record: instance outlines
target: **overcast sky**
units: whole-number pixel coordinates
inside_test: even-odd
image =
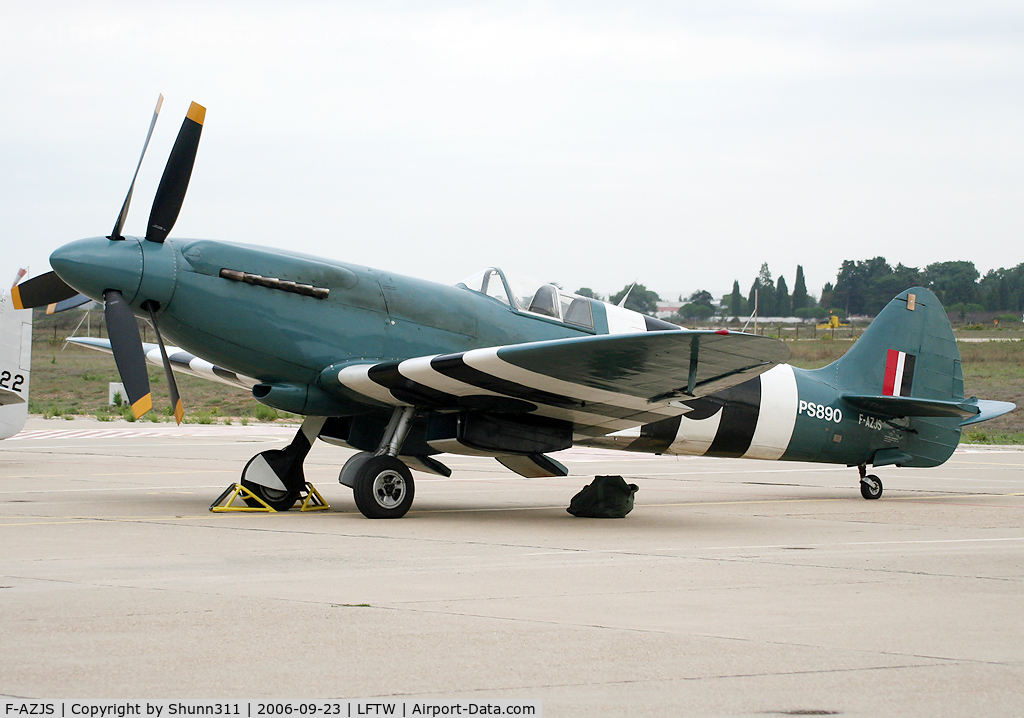
[[[796,264],[803,264],[811,293],[833,280],[841,260],[878,256],[913,266],[965,258],[985,270],[1024,263],[1024,5],[1018,2],[642,2],[279,2],[51,2],[5,3],[0,29],[0,247],[7,274],[28,263],[34,275],[48,270],[48,252],[68,240],[110,233],[131,178],[158,93],[167,97],[138,184],[125,233],[143,235],[155,186],[190,100],[209,108],[193,179],[172,237],[224,239],[287,248],[450,283],[490,265],[608,294],[637,279],[667,299],[702,288],[721,295],[738,279],[745,294],[763,261],[792,286]]]

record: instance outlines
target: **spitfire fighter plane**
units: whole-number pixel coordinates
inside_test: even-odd
[[[368,518],[398,518],[410,510],[416,489],[410,468],[450,476],[439,454],[460,453],[490,456],[524,477],[565,476],[568,470],[549,454],[580,444],[659,454],[689,454],[834,463],[858,467],[862,496],[877,499],[883,484],[866,466],[937,466],[952,454],[964,425],[990,419],[1014,408],[1012,404],[964,398],[959,354],[946,314],[930,290],[915,287],[896,296],[845,356],[825,368],[809,371],[784,364],[790,352],[781,340],[726,330],[690,330],[542,283],[520,281],[492,267],[451,286],[288,251],[210,240],[170,239],[193,167],[206,110],[193,103],[175,141],[155,197],[145,237],[122,236],[135,179],[110,235],[73,241],[51,254],[52,271],[20,285],[13,293],[17,308],[62,302],[80,293],[105,303],[109,344],[136,416],[151,409],[146,354],[164,366],[177,419],[184,412],[173,375],[174,368],[244,388],[265,405],[306,416],[290,446],[256,454],[241,471],[241,484],[277,510],[289,508],[304,486],[303,461],[316,438],[359,450],[341,469],[340,482],[352,488],[358,509]],[[145,348],[138,335],[136,315],[151,320],[158,343]],[[158,102],[139,164],[159,113]]]

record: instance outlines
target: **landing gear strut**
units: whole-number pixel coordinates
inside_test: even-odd
[[[862,464],[858,466],[860,474],[860,488],[863,499],[874,500],[880,498],[883,492],[883,486],[881,480],[875,475],[868,475],[866,472],[866,465]]]
[[[339,479],[341,484],[352,487],[356,506],[365,517],[374,519],[402,517],[407,513],[413,502],[415,491],[414,481],[410,470],[397,456],[412,424],[415,412],[414,407],[400,407],[395,410],[376,453],[362,452],[351,457],[342,469]]]

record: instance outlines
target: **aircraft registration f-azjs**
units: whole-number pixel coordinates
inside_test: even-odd
[[[687,454],[834,463],[858,467],[863,497],[879,498],[883,484],[866,466],[937,466],[951,456],[964,426],[1013,410],[1013,404],[964,398],[960,357],[950,324],[936,297],[927,288],[909,288],[891,301],[843,358],[822,369],[804,370],[787,365],[788,346],[775,339],[726,330],[689,330],[547,284],[519,282],[493,267],[453,286],[291,252],[209,240],[169,239],[190,177],[206,110],[193,103],[177,137],[155,197],[145,238],[121,235],[135,180],[110,235],[74,241],[51,254],[52,271],[14,288],[16,307],[31,307],[67,300],[80,292],[105,304],[109,344],[136,416],[152,408],[145,355],[135,315],[151,320],[159,341],[147,351],[164,366],[177,419],[183,414],[172,367],[249,389],[258,402],[306,417],[289,447],[257,453],[242,471],[241,484],[277,509],[289,508],[304,486],[303,461],[316,438],[358,449],[341,470],[340,482],[352,488],[358,509],[369,518],[397,518],[408,512],[415,494],[410,467],[447,476],[452,472],[436,457],[446,452],[487,455],[525,477],[566,476],[567,469],[548,454],[579,444],[661,454]],[[178,345],[168,350],[163,335]]]

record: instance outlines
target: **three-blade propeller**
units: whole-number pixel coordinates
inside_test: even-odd
[[[193,102],[180,129],[165,167],[152,205],[146,237],[147,242],[163,243],[176,221],[185,196],[193,168],[205,116],[205,108]],[[119,288],[108,288],[104,293],[106,324],[116,364],[135,418],[139,418],[153,407],[145,356],[134,313]],[[20,309],[50,305],[48,311],[70,308],[89,300],[51,271],[16,286],[12,291],[13,306]],[[183,415],[183,408],[171,367],[157,323],[155,303],[147,300],[141,308],[146,309],[157,335],[175,418],[180,425]],[[151,138],[163,101],[160,95],[130,187],[109,239],[113,241],[123,240],[121,233],[128,213],[136,179]]]

